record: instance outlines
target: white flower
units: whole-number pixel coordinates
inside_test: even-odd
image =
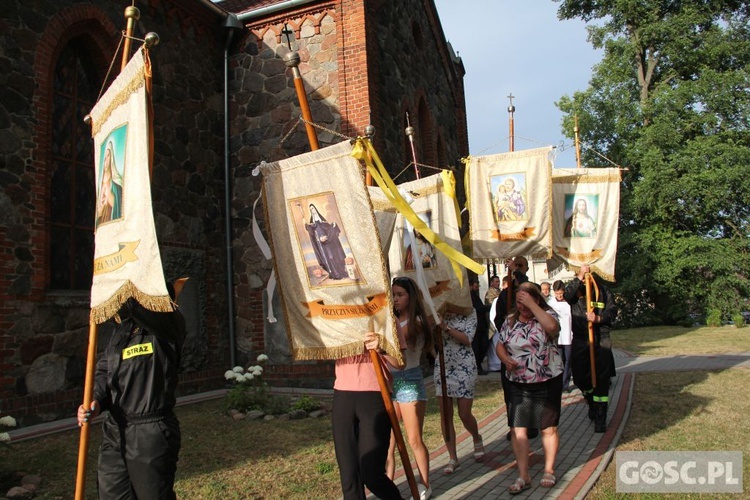
[[[238,383],[242,383],[246,381],[247,380],[246,375],[241,374],[237,374],[235,380]]]
[[[244,372],[244,368],[240,366],[235,366],[232,370],[236,373],[242,373]]]
[[[238,374],[231,370],[227,370],[224,375],[227,380],[231,380],[236,379],[237,375]]]
[[[7,427],[15,427],[17,424],[16,420],[13,417],[9,416],[5,416],[0,418],[0,425]]]
[[[245,378],[245,380],[253,380],[254,378],[254,374],[250,373],[248,373],[244,376]]]
[[[10,442],[10,435],[7,433],[0,433],[0,442]]]
[[[254,377],[258,377],[262,376],[262,370],[252,370],[254,371],[250,372]]]
[[[257,362],[261,362],[266,361],[268,360],[268,356],[264,354],[259,354],[257,358]]]

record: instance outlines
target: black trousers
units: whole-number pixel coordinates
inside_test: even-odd
[[[595,345],[594,353],[596,377],[596,387],[593,388],[591,376],[590,351],[587,339],[574,338],[572,345],[572,355],[571,366],[574,383],[584,394],[591,391],[594,402],[608,402],[609,398],[610,378],[615,375],[615,364],[613,355],[611,349],[601,347],[597,341]]]
[[[398,488],[386,475],[385,468],[391,430],[391,424],[380,392],[370,391],[342,391],[334,390],[332,416],[334,447],[340,474],[343,498],[347,500],[365,500],[364,485],[378,498],[388,500],[402,498]]]
[[[163,500],[176,498],[173,488],[181,440],[179,422],[175,416],[152,422],[133,424],[118,424],[112,416],[108,415],[102,427],[103,434],[98,464],[97,478],[99,498],[107,500],[133,499],[144,500]]]
[[[488,332],[487,328],[482,331],[478,329],[472,341],[472,349],[476,359],[477,367],[480,371],[482,368],[482,363],[487,354],[488,349],[490,345],[490,340],[488,336]]]

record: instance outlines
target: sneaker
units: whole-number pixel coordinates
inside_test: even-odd
[[[432,497],[431,496],[432,492],[431,487],[425,487],[422,483],[418,484],[419,498],[421,500],[427,500]]]

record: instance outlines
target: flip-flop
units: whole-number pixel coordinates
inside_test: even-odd
[[[446,475],[450,475],[460,468],[460,463],[456,460],[451,459],[444,467],[443,470],[443,474]]]
[[[509,493],[513,495],[520,493],[525,490],[531,487],[531,483],[526,481],[519,476],[514,482],[508,489]]]
[[[551,473],[545,472],[540,482],[540,486],[547,488],[551,488],[556,485],[556,479],[555,475]]]

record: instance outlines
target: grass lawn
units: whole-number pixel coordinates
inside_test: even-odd
[[[638,355],[651,355],[658,356],[750,352],[750,327],[738,328],[734,326],[708,327],[694,327],[688,328],[676,326],[652,327],[622,330],[613,330],[612,335],[612,342],[614,347],[623,349]]]
[[[338,472],[331,439],[330,417],[292,421],[234,421],[222,412],[222,400],[215,400],[177,408],[183,431],[183,445],[178,466],[176,490],[180,498],[198,499],[283,498],[339,498]],[[750,370],[732,369],[719,372],[693,372],[637,374],[631,414],[617,450],[740,450],[750,457],[750,443],[746,436],[750,421],[750,398],[744,397],[750,384]],[[19,472],[41,474],[43,482],[37,499],[70,499],[74,493],[79,432],[72,431],[0,447],[0,495],[19,482]],[[706,328],[661,327],[613,331],[613,344],[634,353],[648,355],[750,352],[750,328],[738,329],[734,327]],[[478,420],[498,409],[502,401],[499,382],[480,378],[474,412]],[[425,425],[425,441],[431,451],[442,445],[436,399],[430,398]],[[87,498],[95,498],[95,476],[100,430],[96,425],[91,432],[87,479]],[[616,498],[614,462],[608,468],[589,498]],[[745,458],[744,477],[750,479],[750,458]],[[456,412],[457,433],[464,432]],[[661,498],[658,494],[641,498]]]

